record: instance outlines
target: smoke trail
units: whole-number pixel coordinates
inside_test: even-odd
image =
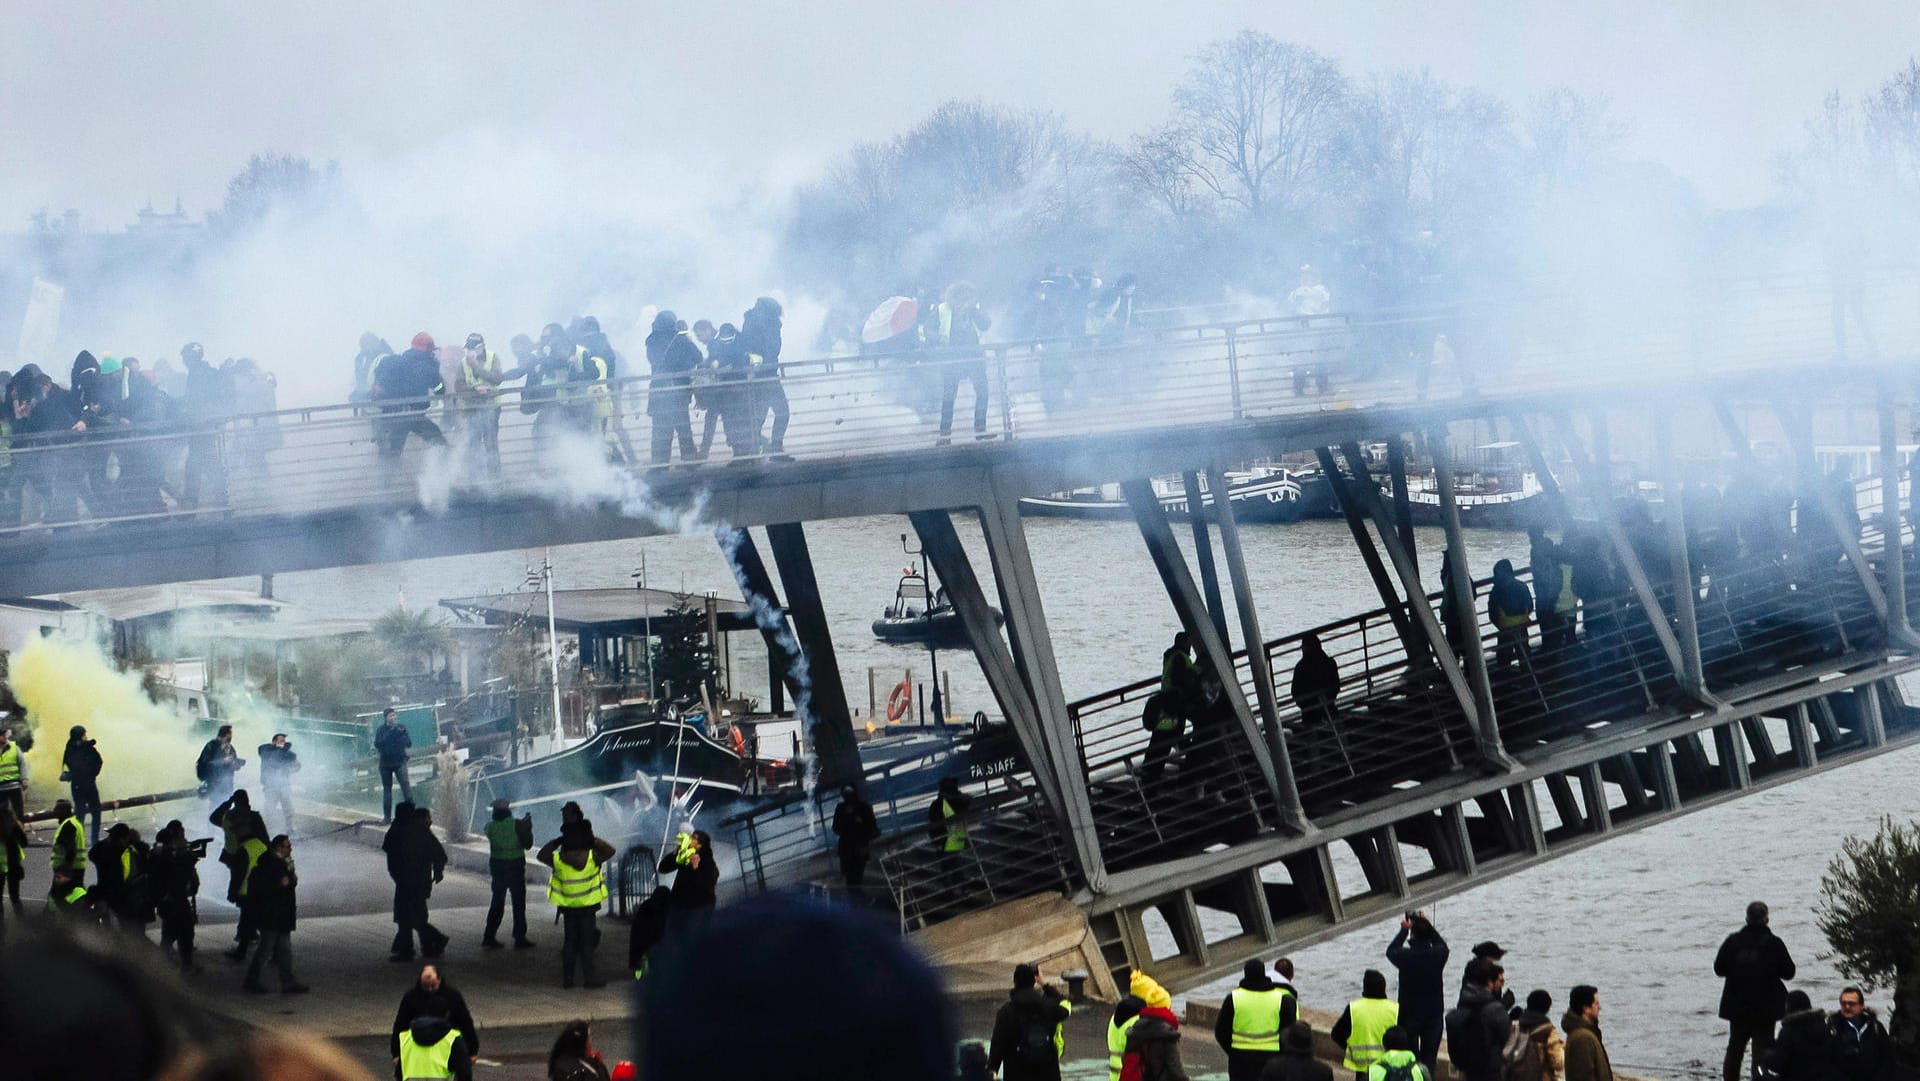
[[[770,635],[792,659],[788,672],[794,683],[794,709],[810,746],[817,746],[813,737],[817,718],[812,708],[811,683],[808,661],[784,616],[768,598],[754,590],[739,557],[739,549],[746,532],[724,526],[714,526],[713,531],[757,626]],[[815,791],[818,772],[817,761],[810,761],[802,778],[803,788],[811,799]]]
[[[211,733],[197,729],[190,717],[150,699],[136,674],[115,670],[97,644],[54,638],[36,639],[10,660],[9,687],[26,711],[35,745],[27,758],[36,805],[50,805],[64,787],[57,782],[70,726],[83,724],[104,758],[99,784],[102,797],[109,800],[196,786],[195,760],[201,745]],[[270,734],[256,727],[242,738],[238,727],[234,745],[245,749]]]

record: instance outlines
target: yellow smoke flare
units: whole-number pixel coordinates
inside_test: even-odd
[[[136,675],[116,670],[95,644],[55,638],[38,639],[10,658],[10,687],[25,710],[34,735],[34,748],[27,756],[30,777],[29,808],[43,809],[68,793],[59,780],[62,754],[72,725],[84,725],[104,758],[99,784],[102,799],[109,800],[196,786],[195,763],[200,746],[212,735],[212,728],[198,728],[187,715],[149,699]],[[252,745],[237,725],[234,743],[243,757],[253,759]],[[250,760],[240,782],[257,767]]]

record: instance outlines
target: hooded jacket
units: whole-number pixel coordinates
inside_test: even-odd
[[[1611,1066],[1597,1025],[1570,1011],[1562,1018],[1562,1027],[1566,1033],[1564,1081],[1612,1081]]]
[[[702,852],[699,867],[678,864],[676,853],[670,853],[663,858],[658,869],[661,874],[674,873],[671,908],[677,910],[712,908],[717,904],[716,893],[719,870],[717,861],[711,852]]]
[[[1179,1022],[1170,1009],[1163,1006],[1150,1006],[1142,1009],[1127,1037],[1127,1048],[1123,1061],[1121,1081],[1187,1081],[1179,1051]]]
[[[467,1053],[478,1056],[479,1044],[477,1027],[461,993],[444,979],[436,989],[428,991],[417,983],[403,995],[392,1026],[390,1042],[390,1055],[399,1055],[399,1034],[419,1020],[437,1018],[444,1020],[461,1033]]]
[[[408,1029],[417,1044],[425,1046],[436,1045],[457,1027],[446,1018],[437,1016],[423,1016],[413,1021]],[[448,1064],[454,1078],[458,1081],[472,1081],[473,1053],[464,1034],[454,1037]],[[397,1057],[399,1053],[399,1043],[397,1033],[393,1042],[393,1053]],[[396,1077],[401,1075],[396,1065]]]
[[[1466,1081],[1496,1081],[1505,1072],[1501,1054],[1511,1026],[1507,1005],[1483,986],[1469,986],[1462,989],[1457,1007],[1446,1018],[1446,1039],[1448,1055]]]
[[[782,312],[778,304],[764,297],[744,314],[739,331],[740,347],[748,354],[757,355],[760,359],[753,372],[755,378],[775,378],[779,376],[778,364],[782,347]]]
[[[260,859],[249,876],[247,898],[256,927],[266,931],[291,932],[295,929],[297,910],[297,881],[287,861],[270,848]]]
[[[1531,1010],[1523,1010],[1515,1021],[1515,1027],[1521,1031],[1528,1033],[1529,1038],[1541,1044],[1543,1063],[1551,1069],[1553,1078],[1564,1077],[1565,1059],[1565,1045],[1559,1031],[1555,1029],[1550,1018],[1546,1014]]]
[[[1787,1014],[1781,1024],[1777,1040],[1766,1056],[1765,1064],[1773,1076],[1782,1081],[1824,1081],[1827,1067],[1826,1046],[1828,1035],[1827,1014],[1818,1007]]]
[[[996,1014],[990,1039],[988,1067],[1006,1081],[1060,1081],[1059,1060],[1050,1054],[1045,1062],[1035,1063],[1026,1061],[1016,1055],[1025,1028],[1037,1022],[1051,1028],[1067,1020],[1070,1010],[1055,990],[1030,987],[1012,989],[1008,1001],[1000,1006]]]
[[[656,320],[645,342],[645,350],[652,378],[648,398],[648,413],[652,416],[682,416],[691,402],[691,373],[701,365],[703,358],[690,336],[679,331],[671,313],[661,313],[661,318]]]
[[[1726,938],[1716,956],[1713,972],[1725,980],[1718,1015],[1721,1019],[1754,1022],[1775,1022],[1784,1016],[1787,990],[1784,981],[1795,977],[1796,967],[1783,941],[1766,924],[1746,926]]]
[[[432,352],[409,348],[405,352],[384,358],[375,370],[376,396],[380,400],[401,401],[405,404],[389,408],[425,410],[427,399],[443,388],[438,360]]]

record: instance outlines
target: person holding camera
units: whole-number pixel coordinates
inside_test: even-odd
[[[275,733],[269,743],[259,745],[257,749],[261,784],[265,797],[265,810],[279,812],[283,817],[285,831],[290,836],[294,829],[294,814],[291,793],[292,779],[302,766],[285,733]]]
[[[218,807],[226,803],[234,793],[236,773],[246,762],[240,758],[232,744],[232,725],[221,725],[215,736],[203,746],[196,764],[196,773],[204,788],[204,794],[212,806]]]
[[[183,824],[178,819],[168,822],[156,836],[148,871],[153,901],[160,924],[160,944],[163,954],[171,948],[176,951],[181,970],[192,970],[197,912],[197,895],[201,885],[195,864],[206,852],[208,841],[189,842]]]
[[[1399,1025],[1414,1038],[1416,1058],[1431,1072],[1435,1070],[1445,1018],[1444,970],[1450,955],[1449,946],[1423,911],[1408,911],[1400,923],[1398,932],[1386,950],[1386,957],[1398,972]]]

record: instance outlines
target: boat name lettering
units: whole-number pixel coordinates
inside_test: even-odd
[[[971,763],[968,770],[969,780],[981,780],[1012,772],[1018,768],[1017,756],[1010,755],[987,763]]]

